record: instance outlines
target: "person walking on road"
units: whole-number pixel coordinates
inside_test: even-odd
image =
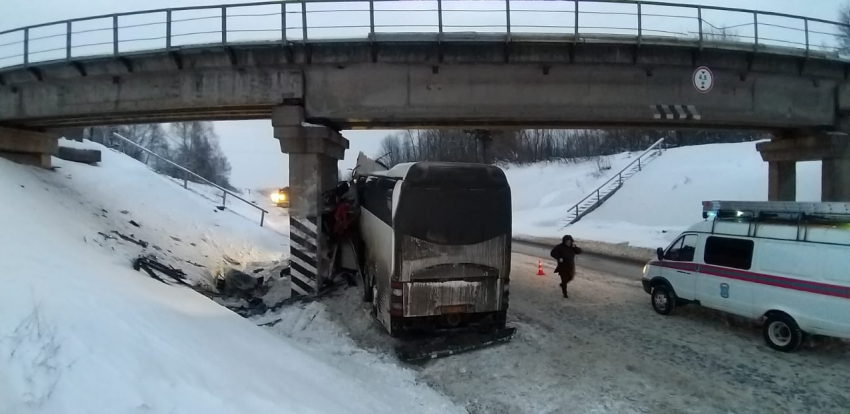
[[[569,235],[565,235],[562,239],[562,243],[554,247],[550,254],[558,263],[554,273],[558,273],[561,279],[561,287],[564,298],[568,298],[567,288],[567,284],[572,281],[575,275],[575,256],[582,253],[582,249],[575,245],[573,238]]]

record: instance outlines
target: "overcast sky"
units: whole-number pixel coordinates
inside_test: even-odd
[[[284,186],[288,181],[288,167],[287,156],[281,153],[277,141],[272,136],[272,129],[269,121],[215,122],[216,130],[221,139],[222,148],[227,154],[232,166],[232,183],[239,188],[258,188]],[[236,0],[6,0],[0,0],[2,7],[0,14],[0,31],[38,23],[103,14],[161,8],[217,4],[235,4],[249,2]],[[670,0],[674,3],[709,5],[772,11],[836,21],[839,7],[847,2],[843,0]],[[343,134],[351,140],[351,149],[346,152],[346,159],[340,166],[344,169],[351,168],[359,150],[371,155],[377,154],[380,139],[393,131],[348,131]],[[731,25],[740,23],[746,16],[708,15],[704,13],[704,18],[718,25]],[[601,7],[588,4],[587,9],[599,11],[616,10],[633,6],[614,5]],[[667,20],[660,20],[661,29],[690,30],[679,26],[675,26]],[[479,7],[491,7],[500,3],[489,1],[469,3]],[[535,6],[524,6],[530,8],[542,5],[558,7],[558,3],[534,2]],[[599,15],[604,22],[610,23],[619,17]],[[521,0],[512,0],[512,9],[523,8]],[[453,7],[450,0],[444,0],[444,9]],[[337,15],[332,17],[336,21],[344,21],[346,17]],[[467,20],[464,16],[458,16],[461,21]],[[812,39],[813,45],[819,41]],[[623,15],[620,19],[629,19]]]

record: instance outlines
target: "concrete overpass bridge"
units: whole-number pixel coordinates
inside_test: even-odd
[[[270,118],[272,108],[286,103],[304,106],[306,120],[339,129],[426,126],[635,126],[829,130],[839,127],[850,104],[846,83],[850,63],[837,54],[841,24],[817,19],[738,9],[613,0],[543,2],[506,0],[488,2],[440,1],[303,1],[165,9],[101,16],[55,22],[0,32],[0,125],[33,129],[120,123],[190,120]],[[715,82],[707,93],[694,88],[694,69],[708,66]]]
[[[289,153],[294,217],[302,264],[319,279],[326,268],[322,238],[316,233],[321,190],[336,182],[336,163],[348,145],[339,130],[362,128],[465,127],[629,127],[757,129],[775,132],[778,139],[760,146],[764,159],[770,163],[770,196],[774,199],[794,199],[796,161],[824,159],[824,200],[850,200],[850,148],[842,132],[850,130],[850,63],[841,52],[842,23],[770,12],[645,1],[595,0],[528,1],[508,0],[477,2],[456,1],[304,0],[152,10],[73,19],[0,32],[0,151],[11,152],[17,160],[50,149],[51,131],[102,124],[198,120],[271,119],[283,151]],[[314,277],[301,290],[315,289]]]

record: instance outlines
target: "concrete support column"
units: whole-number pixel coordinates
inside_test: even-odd
[[[783,161],[781,162],[769,162],[768,201],[796,201],[796,162],[790,161]]]
[[[780,201],[795,201],[796,174],[794,166],[795,162],[810,161],[822,161],[822,201],[850,201],[850,137],[842,134],[818,134],[808,135],[799,133],[795,134],[781,134],[770,141],[757,144],[757,148],[761,155],[763,160],[769,163],[769,199]]]
[[[342,159],[349,142],[337,132],[327,127],[305,125],[303,107],[293,106],[282,106],[274,109],[272,115],[274,135],[280,142],[282,152],[289,154],[290,216],[290,247],[292,295],[313,295],[319,291],[325,279],[330,276],[331,265],[329,238],[325,231],[322,215],[325,211],[323,194],[334,187],[338,181],[338,160]]]
[[[832,158],[822,160],[822,201],[833,201],[850,202],[850,158]]]
[[[21,164],[33,165],[45,168],[51,168],[51,155],[56,154],[58,150],[58,139],[55,135],[31,131],[6,128],[0,128],[0,157],[2,157]]]

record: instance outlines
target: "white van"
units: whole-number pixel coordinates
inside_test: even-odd
[[[763,337],[770,347],[785,352],[796,350],[806,334],[815,334],[850,339],[850,203],[745,202],[727,201],[708,201],[703,203],[703,221],[692,226],[666,248],[657,250],[658,259],[647,264],[644,269],[642,282],[644,290],[651,295],[652,306],[660,314],[667,315],[677,306],[692,303],[746,317],[763,320]]]

